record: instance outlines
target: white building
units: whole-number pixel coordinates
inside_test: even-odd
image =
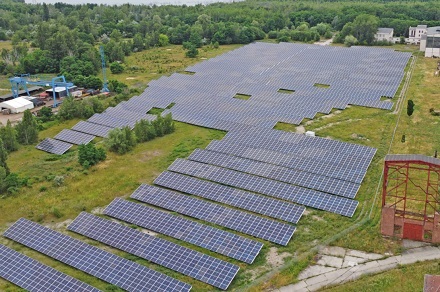
[[[440,26],[436,26],[438,27],[431,27],[427,29],[427,33],[426,34],[422,36],[420,43],[420,51],[424,51],[425,53],[425,57],[440,57]]]
[[[34,108],[34,104],[30,101],[26,99],[21,97],[17,97],[17,98],[0,103],[0,108],[1,110],[8,109],[10,110],[10,113],[18,113],[23,112],[28,109],[32,109]]]
[[[405,39],[406,43],[413,44],[420,44],[422,36],[427,34],[427,29],[428,31],[427,25],[419,25],[416,27],[409,27],[409,37]]]
[[[394,29],[392,28],[379,28],[376,34],[375,35],[375,40],[378,41],[384,41],[393,43],[394,42],[393,37]]]

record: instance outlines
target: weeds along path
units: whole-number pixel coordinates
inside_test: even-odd
[[[409,70],[408,70],[403,87],[400,93],[399,100],[396,105],[396,108],[394,112],[398,113],[397,119],[391,138],[387,153],[386,154],[390,153],[395,136],[401,117],[406,99],[407,99],[407,94],[410,82],[411,82],[412,74],[416,62],[417,56],[413,55]],[[383,178],[383,171],[378,182],[378,183],[375,195],[369,214],[368,218],[371,219],[378,196],[379,196],[380,188]]]
[[[267,282],[276,275],[281,272],[290,268],[299,262],[311,257],[318,252],[321,247],[326,246],[359,228],[368,222],[370,222],[373,217],[374,206],[376,205],[377,199],[380,189],[383,177],[383,173],[381,172],[373,200],[370,207],[368,204],[360,204],[361,208],[359,215],[349,226],[346,225],[337,230],[331,235],[322,239],[322,240],[307,251],[296,257],[294,257],[290,260],[286,262],[281,266],[275,268],[270,272],[252,282],[253,283],[238,290],[239,291],[249,291],[247,290],[256,291],[255,287],[262,288],[263,283]],[[399,95],[399,99],[396,104],[396,108],[394,112],[399,114],[394,127],[386,154],[390,152],[397,128],[399,124],[401,115],[404,107],[404,102],[407,98],[407,93],[417,57],[413,56],[401,91]],[[378,163],[382,163],[382,158],[376,162]]]

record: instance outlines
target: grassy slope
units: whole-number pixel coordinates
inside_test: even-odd
[[[424,279],[424,274],[431,274],[436,275],[440,274],[440,264],[436,261],[430,261],[428,262],[422,262],[406,266],[400,266],[399,268],[376,275],[363,277],[357,281],[331,288],[325,289],[322,291],[343,292],[357,292],[361,291],[366,292],[374,292],[378,291],[385,292],[390,292],[399,291],[404,292],[423,291]]]

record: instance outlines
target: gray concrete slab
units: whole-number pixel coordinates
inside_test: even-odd
[[[304,280],[307,285],[309,286],[314,285],[318,283],[325,282],[327,282],[327,277],[326,279],[325,275],[321,275],[317,276]]]
[[[431,245],[429,243],[416,241],[405,239],[403,239],[402,242],[402,246],[406,249],[410,249],[419,247]]]
[[[341,247],[331,246],[327,246],[323,248],[320,251],[321,254],[329,255],[339,257],[344,257],[346,253],[346,251],[345,249]]]
[[[349,257],[348,255],[344,257],[344,261],[342,267],[353,267],[357,265],[365,262],[369,260],[368,259],[356,257],[350,256]]]
[[[341,268],[342,267],[343,259],[338,257],[325,255],[322,255],[320,259],[318,260],[317,264],[323,266],[328,266],[337,268]]]
[[[301,280],[306,279],[312,277],[330,272],[336,270],[336,268],[332,267],[327,267],[319,265],[312,265],[314,266],[310,266],[303,271],[298,275],[298,279]]]
[[[308,285],[304,282],[306,281],[300,281],[300,282],[290,285],[282,287],[277,290],[280,292],[294,292],[299,291],[297,292],[304,291],[309,291],[307,288]]]
[[[367,253],[362,251],[352,250],[348,250],[346,254],[346,255],[355,257],[362,258],[370,260],[375,260],[383,258],[384,256],[379,254],[371,253]]]

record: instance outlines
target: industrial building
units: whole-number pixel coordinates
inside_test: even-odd
[[[0,108],[2,111],[6,110],[10,113],[19,113],[23,112],[28,109],[33,109],[34,107],[34,103],[22,97],[17,97],[17,98],[6,101],[0,103]]]
[[[440,26],[435,26],[437,27],[431,27],[427,29],[427,33],[421,37],[420,46],[420,51],[426,52],[425,53],[425,57],[440,57]]]

